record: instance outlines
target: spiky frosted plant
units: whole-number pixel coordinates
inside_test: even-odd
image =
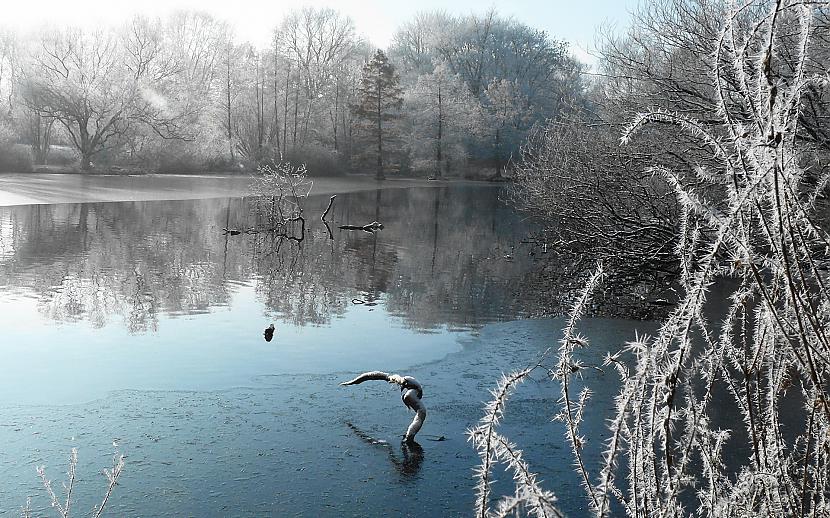
[[[562,516],[554,505],[556,499],[553,493],[542,488],[535,475],[523,458],[523,451],[498,432],[508,399],[518,386],[536,370],[544,368],[550,348],[534,366],[505,375],[491,392],[492,398],[485,406],[485,414],[476,426],[468,430],[468,438],[474,444],[482,462],[475,470],[477,499],[476,504],[476,515],[482,518],[490,516],[506,516],[525,509],[533,516]],[[579,426],[589,394],[584,390],[574,402],[569,391],[569,379],[582,367],[571,357],[575,347],[588,345],[586,339],[577,334],[576,325],[589,304],[590,296],[602,278],[602,267],[598,266],[577,299],[569,314],[568,322],[559,350],[559,360],[555,368],[547,370],[562,381],[562,408],[558,417],[567,423],[569,440],[586,486],[590,488],[587,471],[581,456],[581,445],[583,441],[579,434]],[[514,495],[502,498],[495,508],[491,510],[491,489],[493,468],[498,464],[503,464],[512,471],[516,485]]]
[[[622,382],[601,465],[586,466],[580,454],[578,426],[585,398],[572,402],[568,393],[568,368],[575,365],[573,317],[566,329],[557,370],[564,392],[562,413],[592,514],[606,517],[615,502],[630,516],[829,516],[830,406],[827,385],[830,380],[830,295],[822,268],[830,254],[830,237],[814,223],[814,203],[827,184],[827,174],[816,178],[803,164],[818,163],[798,132],[805,91],[827,88],[827,72],[809,73],[813,38],[828,6],[826,2],[782,1],[745,1],[726,17],[712,58],[711,81],[716,95],[718,123],[704,123],[664,109],[639,114],[624,131],[621,142],[626,145],[645,125],[672,125],[711,152],[711,162],[689,173],[654,165],[652,172],[673,188],[682,211],[676,252],[681,265],[681,298],[653,338],[637,338],[606,361],[616,366]],[[483,439],[502,415],[505,397],[520,372],[500,384],[480,426],[470,432],[482,456],[477,513],[482,517],[487,504],[487,476],[498,442]],[[736,285],[720,324],[710,323],[704,316],[709,286],[729,275]],[[712,411],[713,390],[723,386],[742,421],[743,433],[724,429]],[[508,504],[520,508],[521,492]],[[786,421],[780,415],[786,400]]]
[[[553,517],[562,516],[553,503],[556,499],[553,493],[542,488],[524,458],[522,450],[497,431],[508,400],[515,388],[541,366],[541,362],[535,366],[503,376],[496,388],[491,391],[493,399],[485,405],[485,414],[476,426],[467,431],[469,441],[473,443],[482,461],[475,471],[477,497],[476,502],[476,516],[480,518],[495,516],[507,516],[525,508],[532,516],[543,517]],[[491,496],[492,474],[495,466],[501,463],[508,467],[513,473],[515,485],[515,495],[503,498],[497,505],[494,511],[491,507]]]
[[[719,168],[699,174],[708,187],[694,192],[677,172],[656,168],[675,190],[685,215],[680,233],[686,235],[691,221],[707,231],[705,239],[696,231],[693,245],[681,253],[684,296],[636,361],[645,389],[636,414],[645,417],[627,449],[645,462],[629,463],[629,511],[636,515],[674,515],[684,513],[678,496],[683,489],[699,489],[701,511],[715,515],[779,513],[799,515],[811,509],[812,494],[826,483],[810,474],[826,461],[816,453],[814,441],[825,441],[828,412],[825,393],[827,291],[816,262],[828,238],[809,218],[815,194],[808,186],[802,164],[804,152],[796,138],[802,96],[807,85],[825,85],[825,78],[805,75],[805,63],[809,58],[811,28],[817,4],[779,1],[748,30],[739,29],[737,21],[744,10],[755,6],[753,1],[735,9],[724,25],[713,60],[712,78],[722,123],[712,128],[676,113],[657,111],[639,114],[621,137],[625,144],[646,123],[672,123],[710,149]],[[713,384],[719,380],[727,384],[744,419],[752,456],[739,464],[740,484],[733,487],[720,454],[727,432],[713,428],[708,413]],[[796,375],[807,406],[803,434],[787,445],[782,438],[778,409],[785,392],[783,379]],[[702,314],[708,286],[726,269],[740,281],[716,340],[714,331]],[[778,52],[782,34],[797,31],[797,64],[791,77],[783,78],[775,69],[781,66]],[[693,473],[688,466],[696,456],[704,466],[703,473]],[[701,346],[693,347],[692,332],[701,336]],[[771,486],[768,474],[775,473],[776,483]]]
[[[569,312],[567,324],[563,331],[563,337],[560,342],[558,363],[552,375],[559,380],[561,387],[561,410],[554,418],[565,422],[567,431],[566,438],[571,447],[577,468],[594,507],[599,505],[593,492],[592,487],[582,454],[582,447],[585,439],[580,435],[579,428],[590,393],[587,388],[583,389],[576,400],[572,399],[570,380],[573,375],[579,373],[582,367],[578,361],[574,359],[573,354],[575,348],[588,346],[588,340],[577,333],[577,323],[586,311],[590,301],[590,297],[600,282],[603,274],[603,266],[599,265],[590,277]]]

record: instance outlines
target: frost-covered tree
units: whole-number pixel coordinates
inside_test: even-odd
[[[452,164],[462,164],[468,153],[467,148],[472,135],[482,131],[482,115],[480,105],[467,86],[458,75],[452,73],[446,65],[438,64],[432,73],[420,75],[414,87],[407,92],[405,111],[411,123],[409,140],[414,169],[427,171],[437,177],[442,177]]]
[[[121,34],[132,34],[127,41],[129,54],[142,54],[152,61],[151,68],[154,72],[154,79],[147,79],[154,87],[156,101],[165,108],[165,114],[175,126],[174,134],[161,134],[155,130],[153,124],[138,124],[121,138],[125,143],[122,155],[114,157],[157,170],[177,170],[204,167],[205,162],[221,155],[227,144],[220,126],[216,126],[218,99],[224,92],[224,66],[225,44],[231,36],[228,24],[205,13],[183,11],[165,18],[153,20],[137,18],[130,25],[121,28]]]
[[[493,164],[499,171],[517,151],[532,126],[555,116],[565,107],[582,98],[585,86],[581,73],[583,67],[569,54],[567,45],[544,32],[499,14],[492,9],[484,13],[458,17],[440,11],[419,13],[396,32],[390,52],[400,65],[404,83],[408,89],[415,88],[421,77],[433,74],[438,66],[446,67],[448,72],[461,80],[489,117],[480,127],[483,131],[472,134],[464,150],[481,164]]]
[[[276,133],[275,121],[270,115],[271,107],[265,95],[270,95],[268,75],[266,71],[266,59],[250,45],[238,46],[236,69],[236,103],[232,106],[231,131],[232,139],[236,153],[240,158],[257,163],[267,158],[276,156],[274,137]]]
[[[93,161],[156,170],[235,166],[249,162],[279,157],[309,163],[309,172],[326,172],[362,158],[364,146],[353,145],[372,131],[366,118],[350,107],[362,105],[361,67],[372,58],[371,46],[357,35],[352,21],[343,14],[328,8],[307,8],[291,11],[276,25],[273,37],[264,49],[244,41],[244,35],[232,35],[227,24],[204,13],[184,11],[156,19],[137,17],[117,27],[102,27],[94,31],[63,28],[25,35],[6,31],[0,40],[0,111],[6,118],[9,139],[30,145],[34,162],[44,162],[51,142],[73,146],[84,169]],[[568,56],[566,46],[546,34],[491,11],[483,15],[453,16],[443,12],[420,12],[397,31],[389,54],[401,72],[400,86],[407,91],[433,81],[437,67],[445,67],[449,75],[460,78],[479,105],[490,106],[486,88],[494,81],[510,81],[527,105],[523,108],[530,117],[519,132],[556,113],[562,100],[582,93],[576,62]],[[438,146],[444,162],[493,162],[492,135],[470,132],[463,143],[451,142]],[[412,160],[423,164],[423,148],[411,147],[419,153],[408,157],[398,148],[396,160],[404,168]],[[515,144],[508,143],[502,155],[515,153]],[[380,160],[391,159],[388,146]],[[415,112],[411,119],[426,120]],[[482,111],[470,105],[470,114]],[[382,132],[390,136],[388,123]]]
[[[364,122],[363,129],[376,144],[377,160],[377,167],[376,176],[378,180],[384,179],[384,141],[389,138],[391,125],[400,118],[400,112],[403,102],[403,90],[400,85],[400,80],[395,68],[390,62],[382,50],[377,50],[372,59],[363,67],[358,94],[358,103],[353,108],[354,114]]]
[[[346,88],[342,80],[349,63],[358,52],[359,44],[352,19],[330,8],[317,9],[308,7],[289,13],[276,30],[276,45],[285,60],[285,64],[293,70],[294,100],[291,134],[295,147],[303,148],[309,141],[312,135],[330,131],[334,133],[338,126],[331,124],[331,117],[339,118],[344,106]]]
[[[389,52],[390,58],[399,64],[404,80],[410,82],[415,81],[419,75],[432,73],[436,66],[436,62],[440,61],[439,50],[444,47],[451,36],[453,27],[458,22],[444,11],[426,11],[416,13],[411,20],[403,23],[395,32]]]
[[[42,115],[58,121],[80,156],[82,170],[91,170],[93,157],[119,143],[136,127],[145,126],[164,139],[183,138],[182,120],[187,111],[187,103],[180,105],[172,102],[164,88],[174,74],[173,63],[163,59],[157,26],[136,18],[123,34],[103,29],[92,31],[69,29],[42,34],[25,74],[24,95],[29,105]]]
[[[532,119],[527,97],[521,92],[520,85],[515,82],[504,79],[494,79],[487,86],[484,93],[484,106],[487,123],[487,134],[491,140],[492,150],[496,174],[500,174],[502,168],[512,156],[513,151],[518,149],[527,133]]]
[[[0,30],[0,118],[11,118],[13,107],[15,103],[14,99],[18,82],[19,64],[19,41],[15,34],[7,30]]]

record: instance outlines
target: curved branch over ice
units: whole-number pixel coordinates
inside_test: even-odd
[[[414,378],[410,376],[402,376],[395,374],[390,374],[380,371],[371,371],[362,374],[351,380],[340,384],[344,386],[360,384],[366,381],[376,380],[385,381],[390,383],[399,385],[402,393],[401,398],[405,405],[416,413],[414,418],[407,430],[405,436],[406,441],[414,441],[414,437],[420,430],[426,418],[427,411],[421,400],[423,396],[423,389],[421,384]]]

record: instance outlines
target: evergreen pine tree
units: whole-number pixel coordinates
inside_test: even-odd
[[[383,51],[377,50],[372,59],[363,67],[361,80],[358,89],[358,103],[354,108],[355,115],[369,123],[366,128],[368,132],[377,143],[377,180],[384,180],[383,145],[385,136],[389,135],[388,128],[384,128],[384,122],[394,120],[400,117],[400,111],[403,101],[403,90],[400,86],[400,79],[394,67],[389,61]]]

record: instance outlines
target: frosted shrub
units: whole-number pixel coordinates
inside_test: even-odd
[[[305,232],[305,220],[303,214],[302,202],[310,193],[313,183],[306,175],[305,165],[293,166],[288,162],[276,162],[270,165],[265,165],[258,168],[258,173],[251,185],[251,191],[259,197],[256,207],[258,224],[248,231],[253,233],[266,232],[274,232],[285,237],[302,240]],[[293,227],[299,222],[299,231]]]
[[[564,422],[591,513],[605,517],[613,504],[630,516],[829,516],[830,406],[826,385],[830,379],[830,294],[822,268],[830,254],[830,237],[814,224],[815,202],[827,186],[828,175],[817,175],[802,164],[818,162],[797,135],[804,93],[827,88],[827,74],[808,72],[814,39],[828,4],[785,0],[776,2],[746,2],[725,19],[712,60],[711,80],[718,99],[719,124],[706,124],[675,112],[659,110],[639,114],[624,131],[621,142],[626,145],[646,124],[668,124],[680,128],[712,153],[716,166],[698,167],[694,177],[655,165],[650,171],[673,189],[682,210],[676,252],[680,266],[680,300],[652,338],[638,338],[605,362],[616,367],[622,381],[601,465],[594,468],[582,463],[579,426],[588,394],[571,395],[567,378],[580,367],[574,349],[588,344],[575,334],[575,323],[601,272],[594,274],[572,312],[555,367],[546,367],[564,388],[558,415]],[[531,473],[516,478],[516,493],[492,508],[488,482],[494,464],[502,462],[520,471],[521,450],[496,432],[509,393],[533,368],[506,377],[499,385],[480,425],[469,432],[479,452],[477,516],[503,515],[502,508],[525,509],[535,515],[555,515],[552,494],[541,488]],[[736,282],[722,321],[713,324],[704,317],[708,289],[718,277],[731,276]],[[743,433],[719,428],[711,412],[714,387],[725,387],[735,412],[742,416]],[[779,415],[786,399],[786,424]]]

